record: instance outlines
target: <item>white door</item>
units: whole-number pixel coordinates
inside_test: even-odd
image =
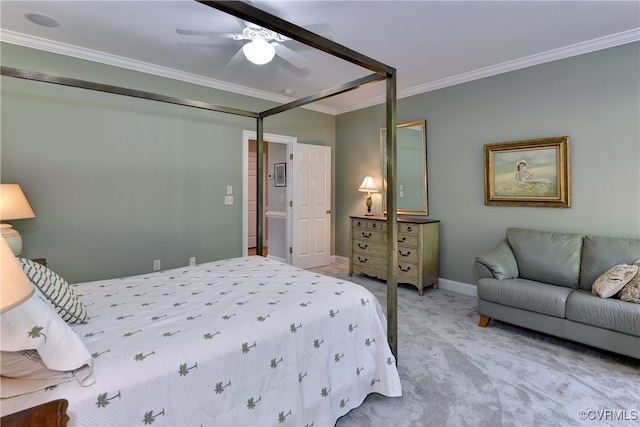
[[[290,162],[292,172],[291,179],[287,179],[292,188],[290,209],[292,209],[291,234],[290,244],[291,264],[303,268],[311,268],[330,264],[331,203],[331,147],[302,144],[291,144],[293,158]]]

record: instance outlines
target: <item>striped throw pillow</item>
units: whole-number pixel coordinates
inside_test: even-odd
[[[23,258],[18,258],[21,264],[25,273],[31,281],[46,297],[65,322],[70,323],[87,323],[88,319],[88,315],[85,307],[75,294],[69,284],[60,276],[45,266],[31,260]]]

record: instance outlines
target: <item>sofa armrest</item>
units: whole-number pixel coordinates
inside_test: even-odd
[[[490,251],[482,255],[475,258],[474,265],[474,275],[477,281],[482,278],[493,278],[501,280],[517,278],[519,274],[517,262],[512,250],[506,238],[504,238]]]

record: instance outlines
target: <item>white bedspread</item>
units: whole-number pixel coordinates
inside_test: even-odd
[[[316,274],[261,257],[246,257],[220,261],[145,275],[79,284],[74,289],[88,308],[89,324],[72,326],[93,355],[96,384],[83,388],[74,380],[51,389],[1,401],[4,414],[47,401],[63,397],[69,401],[70,426],[190,425],[249,426],[329,426],[351,409],[360,405],[369,393],[375,392],[388,396],[401,396],[401,386],[394,358],[386,341],[386,321],[377,299],[360,285]]]

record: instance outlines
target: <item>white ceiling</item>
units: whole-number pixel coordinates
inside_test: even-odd
[[[381,1],[255,0],[252,4],[299,26],[320,30],[334,41],[397,69],[397,85],[399,98],[467,81],[592,51],[640,40],[640,1]],[[242,27],[238,19],[192,1],[15,1],[1,0],[0,4],[1,22],[0,38],[5,41],[157,74],[281,102],[299,98],[368,75],[369,71],[293,41],[284,44],[310,60],[309,66],[299,69],[277,57],[268,65],[258,66],[245,61],[230,68],[227,63],[244,43],[229,39],[178,35],[175,28],[206,30],[216,32],[239,32]],[[311,109],[336,114],[384,102],[385,83],[377,83],[315,103]],[[39,13],[55,18],[62,24],[58,28],[39,27],[25,18],[26,13]],[[284,89],[293,90],[291,97],[285,96]]]

